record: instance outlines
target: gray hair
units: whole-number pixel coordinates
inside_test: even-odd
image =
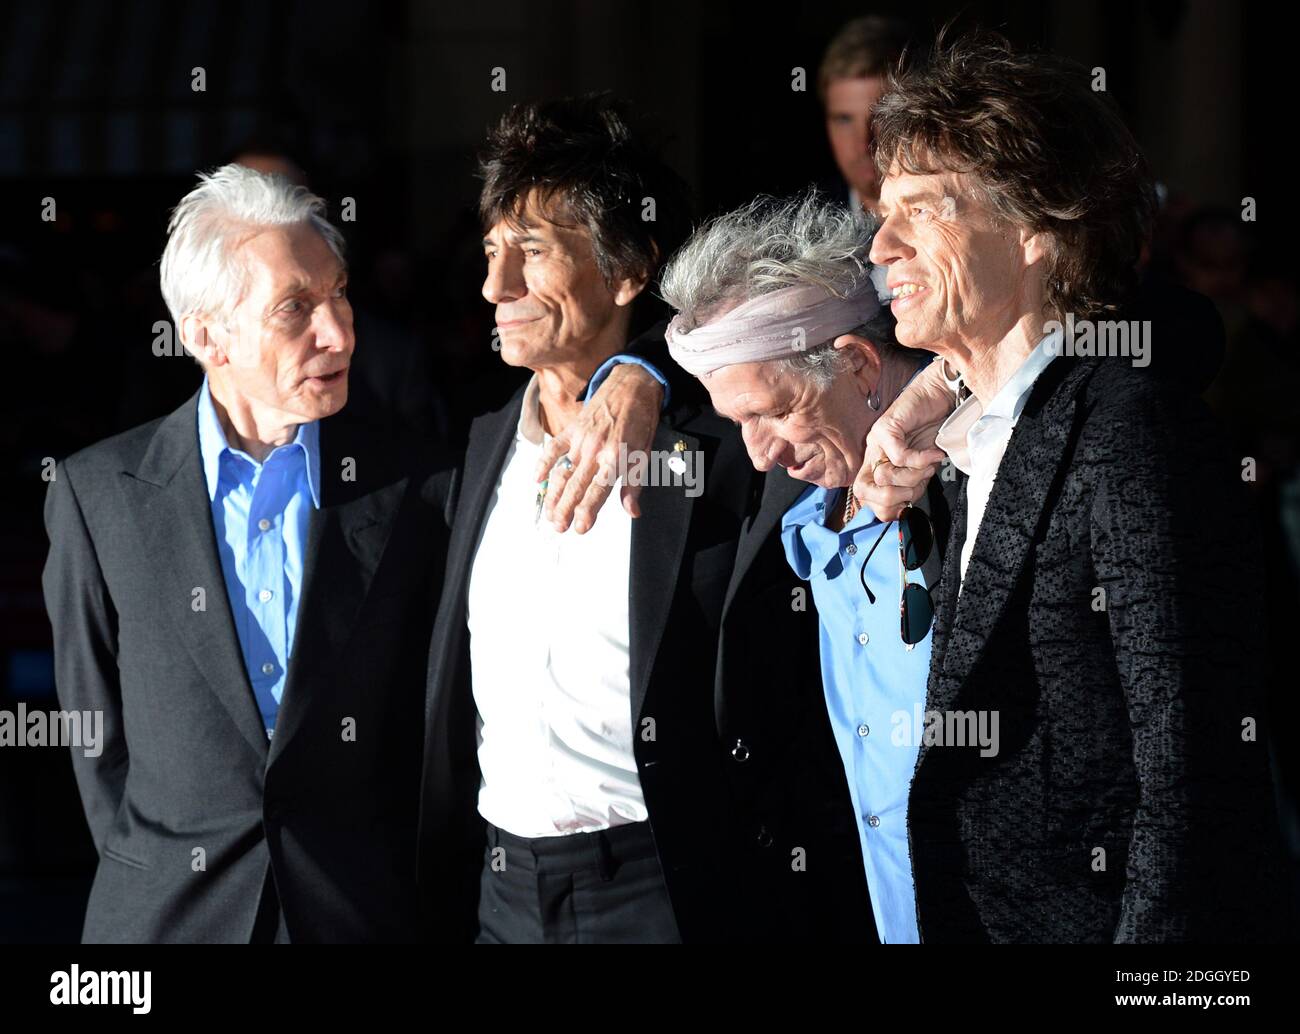
[[[680,315],[687,333],[742,302],[788,287],[815,284],[838,297],[845,297],[870,276],[871,266],[867,256],[877,224],[811,190],[797,199],[782,201],[763,196],[734,211],[716,217],[697,230],[666,266],[660,280],[660,295]],[[773,361],[825,387],[849,367],[849,355],[821,341],[806,351]],[[878,316],[851,331],[872,341],[881,349],[882,357],[896,349],[893,317],[885,307]]]
[[[247,290],[246,271],[236,257],[236,247],[252,230],[275,226],[308,224],[320,234],[340,262],[345,262],[343,236],[326,218],[326,202],[319,196],[279,175],[265,174],[237,164],[227,164],[212,172],[199,174],[199,184],[175,207],[168,224],[168,238],[160,264],[161,291],[178,331],[182,319],[189,314],[202,314],[225,320]]]

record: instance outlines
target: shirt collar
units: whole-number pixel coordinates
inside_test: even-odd
[[[1059,344],[1062,338],[1062,332],[1058,330],[1044,337],[995,395],[984,415],[1010,420],[1014,424],[1018,419],[1039,376],[1060,351]]]
[[[541,423],[540,406],[540,385],[538,377],[534,372],[525,389],[517,428],[519,436],[534,445],[543,445],[546,437]]]
[[[947,454],[962,472],[970,475],[969,436],[976,423],[986,418],[992,421],[1006,421],[1014,428],[1038,378],[1060,351],[1062,331],[1056,330],[1043,338],[997,392],[986,410],[974,395],[968,396],[940,426],[935,445]]]
[[[261,465],[245,452],[230,446],[217,416],[211,396],[208,380],[205,375],[198,400],[198,435],[203,468],[210,501],[216,499],[219,484],[221,459],[227,453],[242,458],[255,466]],[[320,469],[319,420],[299,425],[293,442],[272,451],[272,456],[281,449],[299,447],[305,459],[308,484],[314,507],[320,508]]]
[[[788,562],[798,577],[807,581],[813,572],[824,572],[838,557],[842,546],[863,529],[880,523],[869,508],[860,508],[849,523],[838,532],[826,527],[826,519],[831,506],[843,507],[845,500],[841,488],[828,489],[811,484],[782,517],[781,535]]]

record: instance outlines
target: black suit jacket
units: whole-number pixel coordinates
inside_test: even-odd
[[[104,752],[94,759],[73,748],[74,767],[100,861],[85,918],[85,941],[248,941],[271,876],[291,941],[411,940],[417,936],[414,855],[424,670],[431,617],[443,563],[451,472],[407,443],[390,443],[334,417],[321,422],[321,507],[311,515],[295,640],[275,738],[268,743],[243,661],[220,565],[197,437],[196,395],[174,413],[74,454],[58,466],[45,506],[51,546],[43,583],[54,634],[57,691],[63,708],[102,710],[105,724]],[[206,593],[206,608],[192,606],[198,587]],[[356,480],[344,480],[344,461],[351,460]]]
[[[693,500],[678,486],[648,486],[641,495],[642,516],[633,522],[630,565],[630,669],[633,728],[653,717],[655,740],[638,736],[633,747],[655,841],[680,931],[685,941],[781,940],[793,937],[870,938],[870,911],[850,799],[830,729],[820,682],[815,617],[791,612],[791,588],[797,585],[766,513],[762,532],[751,533],[761,506],[773,507],[733,425],[689,399],[699,391],[674,381],[674,407],[660,423],[652,448],[670,451],[678,440],[703,453],[703,493]],[[519,417],[522,389],[504,409],[474,421],[458,495],[447,576],[430,652],[428,714],[420,868],[431,938],[472,940],[484,847],[483,826],[476,807],[479,782],[465,602],[474,553]],[[806,852],[806,867],[794,865],[793,848]]]
[[[938,610],[927,709],[998,712],[1001,751],[989,759],[970,748],[922,744],[909,806],[921,935],[925,941],[1084,941],[1229,940],[1268,937],[1277,908],[1276,842],[1263,732],[1242,731],[1261,719],[1256,559],[1238,458],[1225,456],[1219,432],[1200,401],[1117,358],[1061,358],[1041,374],[1013,433],[984,515],[960,595],[958,560],[966,532],[965,479],[947,558],[945,603]]]

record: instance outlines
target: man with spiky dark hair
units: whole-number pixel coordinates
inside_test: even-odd
[[[672,384],[668,409],[647,415],[645,448],[637,453],[587,449],[570,431],[587,391],[626,350],[636,305],[689,224],[683,185],[632,126],[627,108],[604,95],[516,107],[493,129],[481,160],[486,299],[494,304],[503,360],[534,375],[502,410],[474,421],[457,499],[448,571],[431,650],[420,867],[431,937],[481,942],[586,943],[705,941],[798,936],[833,939],[836,923],[859,936],[869,911],[843,775],[826,763],[834,748],[821,695],[796,691],[776,672],[767,682],[719,677],[719,628],[730,604],[738,541],[762,488],[734,428],[716,415],[689,381]],[[730,606],[735,621],[760,626],[749,614],[790,607],[787,581],[755,582]],[[588,485],[618,478],[622,501],[573,507]],[[824,829],[830,812],[847,820],[842,841]],[[758,568],[779,579],[781,558],[774,552]],[[632,366],[620,363],[610,376],[628,376]],[[572,516],[578,536],[560,534]]]
[[[660,144],[653,129],[639,121],[626,102],[606,93],[513,108],[490,132],[479,171],[484,181],[479,208],[484,227],[503,223],[520,230],[535,216],[556,224],[585,230],[591,239],[596,271],[607,284],[619,273],[630,273],[648,280],[685,239],[692,227],[688,187],[659,156]],[[630,330],[634,335],[663,310],[651,293],[639,292],[632,305]]]

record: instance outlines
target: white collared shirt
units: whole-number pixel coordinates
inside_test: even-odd
[[[537,377],[525,390],[518,429],[503,466],[472,564],[468,596],[468,619],[473,692],[479,715],[480,813],[492,824],[518,836],[538,837],[597,830],[648,818],[634,757],[629,674],[629,606],[631,522],[615,485],[589,532],[558,534],[544,518],[535,521],[538,486],[533,471],[548,438],[541,429]]]
[[[1057,331],[1044,337],[997,392],[986,410],[973,394],[960,404],[941,426],[936,437],[936,446],[947,454],[957,468],[967,475],[967,528],[960,558],[960,571],[963,584],[969,561],[997,474],[1015,426],[1037,379],[1060,350],[1061,332]]]

